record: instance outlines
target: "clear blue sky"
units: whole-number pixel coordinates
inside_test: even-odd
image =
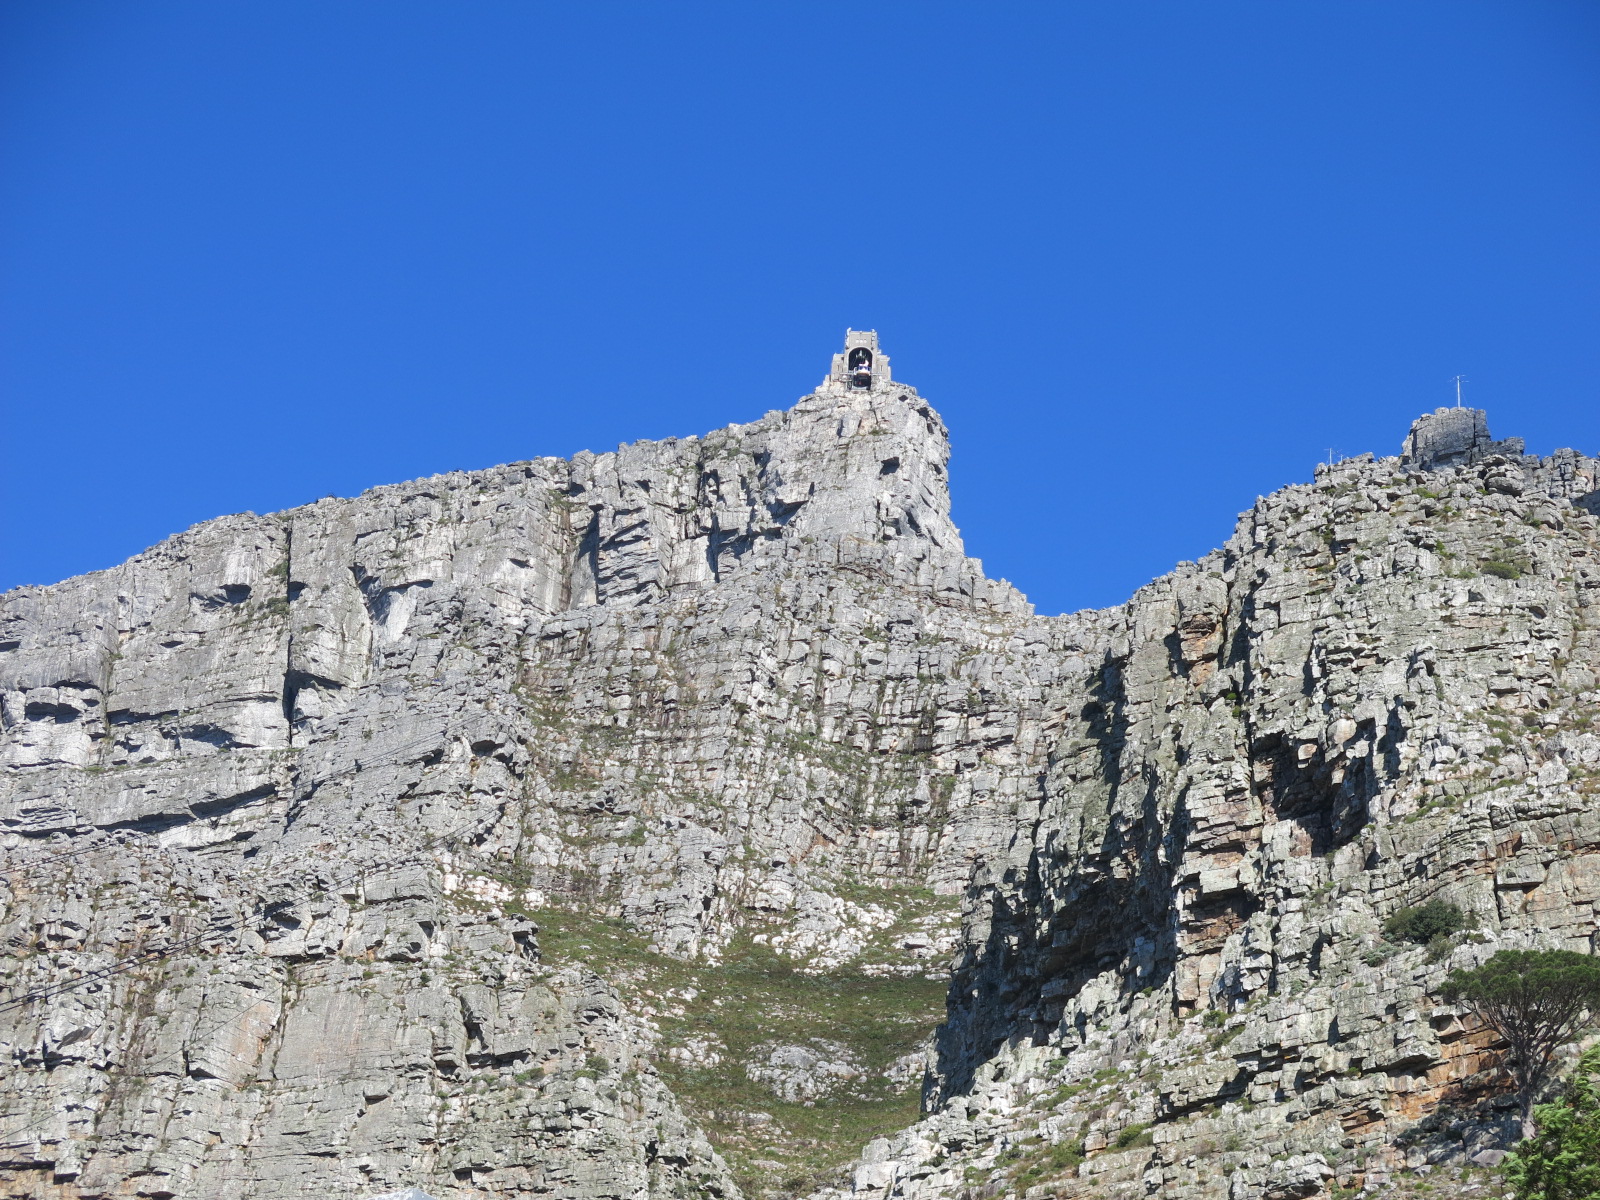
[[[633,3],[10,0],[0,8],[0,438],[0,588],[106,567],[192,523],[233,510],[267,511],[425,474],[709,429],[790,404],[820,380],[847,324],[878,329],[898,375],[930,397],[952,428],[955,513],[972,552],[1050,611],[1119,602],[1136,586],[1221,542],[1258,493],[1307,477],[1326,451],[1395,453],[1412,416],[1446,401],[1458,371],[1497,435],[1600,453],[1600,5],[1587,0],[1089,3]]]

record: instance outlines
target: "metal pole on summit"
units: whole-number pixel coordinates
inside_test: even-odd
[[[1455,385],[1456,397],[1457,402],[1456,406],[1459,410],[1463,405],[1462,400],[1462,384],[1468,381],[1464,377],[1459,375],[1453,377],[1452,381]]]

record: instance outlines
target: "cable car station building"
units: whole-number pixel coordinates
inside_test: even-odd
[[[890,380],[889,356],[880,353],[876,331],[857,331],[847,329],[844,350],[833,356],[832,371],[824,386],[832,389],[863,390],[889,386]]]

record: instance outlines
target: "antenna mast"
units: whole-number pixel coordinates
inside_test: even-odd
[[[1458,374],[1451,379],[1455,386],[1456,396],[1456,408],[1462,408],[1462,384],[1468,381],[1462,376]]]

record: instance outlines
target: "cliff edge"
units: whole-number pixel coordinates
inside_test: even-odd
[[[1222,549],[1147,586],[1120,608],[1044,618],[967,556],[949,517],[946,428],[916,390],[892,381],[873,334],[852,333],[824,383],[790,409],[707,435],[435,477],[279,513],[208,521],[111,570],[0,596],[0,821],[4,842],[0,1195],[78,1200],[125,1195],[269,1200],[421,1190],[440,1198],[649,1196],[1146,1196],[1286,1200],[1490,1157],[1509,1137],[1491,1036],[1435,997],[1444,972],[1510,946],[1595,947],[1600,887],[1600,576],[1595,459],[1491,440],[1482,412],[1444,409],[1418,420],[1399,458],[1345,460],[1257,503]],[[1458,906],[1473,925],[1430,949],[1384,937],[1392,913],[1434,897]]]

